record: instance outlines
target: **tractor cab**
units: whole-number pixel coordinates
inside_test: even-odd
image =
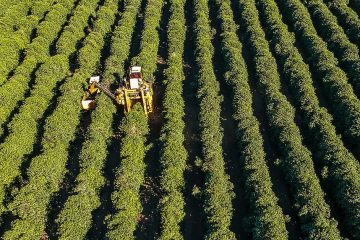
[[[90,78],[88,89],[83,98],[82,102],[82,106],[84,110],[88,110],[96,108],[96,96],[99,92],[103,92],[117,104],[124,106],[124,112],[130,112],[134,104],[138,102],[142,104],[145,114],[147,115],[153,111],[153,101],[152,97],[153,97],[152,83],[143,80],[142,69],[140,66],[131,66],[126,76],[123,80],[118,89],[113,93],[105,86],[100,83],[100,77],[98,76]]]
[[[129,82],[126,84],[130,85],[127,87],[130,89],[139,89],[142,85],[143,84],[142,80],[141,67],[139,66],[131,66],[129,70]],[[126,82],[126,79],[125,80]]]

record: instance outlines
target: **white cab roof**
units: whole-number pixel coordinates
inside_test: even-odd
[[[90,84],[94,82],[99,83],[100,79],[100,76],[94,76],[90,78],[89,82]]]
[[[139,66],[132,66],[130,70],[130,74],[131,73],[141,72],[141,67]]]

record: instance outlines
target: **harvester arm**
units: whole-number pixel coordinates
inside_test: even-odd
[[[95,82],[91,84],[94,84],[95,87],[99,89],[107,95],[108,97],[117,102],[117,100],[114,94],[108,89],[106,87],[99,83]]]

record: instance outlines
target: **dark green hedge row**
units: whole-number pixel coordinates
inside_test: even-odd
[[[149,133],[149,129],[146,117],[140,104],[137,104],[133,110],[123,120],[121,129],[124,135],[120,153],[121,163],[116,175],[115,189],[111,196],[115,212],[108,220],[108,228],[107,237],[110,239],[134,239],[133,234],[136,228],[142,209],[139,189],[144,182],[145,168],[144,158],[146,151],[146,137]],[[141,38],[139,55],[131,61],[138,64],[144,68],[144,79],[151,79],[157,68],[157,55],[159,43],[159,35],[158,30],[162,13],[163,0],[149,0],[146,5],[144,17],[144,27]]]
[[[181,231],[181,224],[185,215],[184,209],[185,201],[184,203],[183,191],[185,184],[183,175],[186,166],[187,156],[187,152],[184,146],[184,130],[185,126],[184,119],[184,102],[182,94],[183,82],[185,78],[183,70],[183,57],[186,28],[185,23],[184,8],[185,0],[169,0],[171,16],[169,21],[167,33],[168,41],[168,56],[164,79],[165,90],[163,102],[165,123],[162,129],[161,141],[162,143],[160,163],[162,167],[161,180],[161,187],[163,194],[160,205],[161,223],[161,232],[160,239],[183,239]]]
[[[220,120],[222,96],[220,94],[220,87],[215,75],[213,68],[212,59],[214,55],[214,49],[211,41],[212,37],[212,33],[209,23],[209,15],[208,2],[204,0],[195,0],[193,5],[195,18],[195,44],[196,62],[198,70],[198,96],[200,107],[199,117],[200,123],[200,137],[202,145],[203,170],[205,174],[205,182],[202,192],[204,203],[204,209],[207,221],[207,231],[204,239],[235,239],[235,234],[230,230],[231,220],[233,216],[232,200],[234,196],[232,189],[233,187],[225,170],[222,146],[223,135]]]
[[[5,196],[5,188],[9,186],[20,174],[20,170],[19,168],[23,159],[26,154],[30,154],[36,141],[37,129],[37,125],[39,120],[47,109],[53,95],[53,90],[58,82],[65,78],[69,71],[68,56],[64,55],[59,55],[54,58],[47,58],[47,60],[39,69],[36,74],[36,83],[31,92],[31,96],[25,100],[19,111],[8,126],[10,133],[0,146],[0,161],[1,165],[0,170],[0,212],[2,213],[5,209],[3,205],[3,201]],[[2,112],[1,115],[10,114],[10,108],[7,112]],[[75,2],[74,0],[69,0],[68,3],[69,6]],[[63,14],[66,14],[69,10],[64,10]],[[56,20],[55,22],[50,22],[47,24],[56,24]]]
[[[11,24],[8,29],[0,29],[0,50],[0,76],[6,76],[1,79],[3,79],[0,83],[1,85],[5,79],[6,82],[6,77],[19,63],[19,61],[21,50],[24,50],[30,43],[32,32],[39,24],[40,19],[49,11],[53,11],[54,7],[62,4],[56,4],[55,6],[51,6],[54,0],[46,0],[39,4],[27,6],[26,5],[27,0],[23,5],[27,7],[21,8],[21,14],[17,15],[11,15],[16,19],[10,19]],[[25,9],[29,9],[30,7],[38,12],[38,15],[33,14],[31,15],[24,15]],[[61,27],[62,19],[58,19],[59,27]],[[15,27],[19,29],[16,31],[12,31]],[[66,17],[66,12],[63,17],[64,20]]]
[[[28,183],[22,187],[9,205],[9,209],[18,218],[12,222],[11,229],[4,234],[4,239],[16,239],[20,238],[29,239],[40,239],[44,232],[48,211],[48,207],[52,197],[60,188],[63,183],[63,179],[67,171],[66,166],[68,158],[68,149],[71,142],[75,139],[76,129],[80,122],[79,116],[81,111],[79,101],[83,94],[82,84],[96,71],[104,44],[104,36],[110,32],[118,9],[118,0],[107,0],[99,10],[94,25],[93,31],[85,38],[83,46],[79,51],[79,68],[73,76],[66,79],[64,83],[61,87],[61,95],[58,99],[58,104],[52,115],[46,119],[44,135],[41,144],[43,148],[41,154],[33,158],[27,172],[29,179]],[[28,127],[24,122],[24,128]]]
[[[335,55],[343,67],[349,79],[353,86],[355,93],[360,97],[360,60],[359,51],[358,47],[354,44],[350,42],[343,30],[337,23],[337,19],[336,18],[327,7],[325,3],[321,0],[315,0],[309,1],[301,0],[308,9],[313,19],[314,26],[315,26],[319,34],[328,44],[328,48],[333,51]]]
[[[110,218],[108,222],[108,226],[107,239],[118,239],[120,240],[134,239],[133,233],[136,228],[137,222],[142,209],[139,192],[141,184],[143,184],[144,180],[145,165],[144,160],[146,149],[146,137],[149,133],[149,129],[146,116],[144,114],[141,104],[137,103],[130,113],[126,115],[122,122],[121,129],[122,133],[124,136],[121,141],[120,160],[121,161],[120,166],[116,171],[116,177],[114,190],[111,196],[112,202],[116,212]]]
[[[355,11],[351,9],[348,5],[348,0],[325,0],[326,3],[330,10],[335,14],[337,18],[339,23],[341,24],[350,40],[357,44],[358,47],[360,47],[360,21],[359,17]]]
[[[354,12],[355,10],[360,17],[360,0],[349,0],[349,4],[354,10]]]
[[[21,172],[20,167],[25,155],[31,153],[33,149],[37,134],[37,125],[39,120],[43,115],[47,108],[53,95],[53,89],[57,83],[65,77],[68,73],[68,61],[67,56],[59,55],[48,60],[39,70],[36,76],[38,80],[37,86],[33,89],[32,94],[24,103],[18,114],[16,114],[9,126],[10,134],[0,146],[0,161],[1,165],[0,170],[0,193],[1,207],[0,213],[3,213],[6,209],[3,203],[6,196],[6,189],[14,180],[20,176]]]
[[[311,18],[304,5],[298,0],[278,0],[284,13],[290,21],[296,33],[303,45],[310,64],[316,73],[317,74],[317,78],[322,84],[323,89],[331,104],[333,115],[338,128],[342,132],[360,148],[360,101],[354,93],[353,89],[349,83],[346,75],[338,66],[338,62],[332,53],[328,50],[325,42],[318,36],[311,20]]]
[[[74,0],[62,1],[64,8],[61,8],[63,17],[59,18],[57,10],[53,12],[49,13],[49,17],[39,25],[39,34],[26,49],[27,54],[21,65],[17,67],[13,76],[5,84],[0,87],[0,102],[5,103],[0,105],[0,125],[4,124],[19,101],[23,99],[25,93],[29,88],[29,82],[32,74],[38,65],[44,63],[49,56],[49,48],[53,41],[56,40],[58,32],[61,30],[61,26],[66,20],[66,14],[70,11],[71,7],[69,6],[75,2]],[[84,29],[88,24],[88,17],[95,12],[98,1],[92,0],[88,0],[86,1],[81,1],[75,10],[68,24],[61,35],[57,47],[59,53],[69,56],[76,51],[76,45],[85,35]],[[3,133],[3,129],[0,129],[0,133]],[[66,42],[68,44],[60,44]]]
[[[288,32],[287,27],[282,21],[280,13],[275,3],[268,0],[259,0],[261,11],[266,23],[266,28],[270,35],[274,51],[281,64],[282,71],[292,91],[298,106],[299,107],[313,139],[313,144],[316,149],[316,155],[320,165],[325,167],[328,172],[328,186],[331,186],[331,192],[339,205],[346,216],[345,221],[349,227],[349,232],[352,233],[354,238],[359,237],[360,198],[360,179],[359,166],[357,161],[354,157],[345,147],[340,137],[336,134],[336,130],[332,123],[331,115],[325,109],[320,107],[312,82],[311,74],[308,66],[303,62],[302,57],[296,48],[294,36]]]
[[[322,190],[313,165],[311,154],[307,148],[302,144],[302,138],[299,129],[294,121],[295,115],[295,110],[280,91],[280,80],[278,75],[276,62],[269,49],[269,44],[266,39],[260,23],[258,12],[255,5],[255,0],[248,0],[246,1],[240,1],[240,9],[242,17],[242,22],[246,28],[246,40],[249,45],[259,83],[259,87],[265,94],[266,109],[269,125],[278,145],[282,156],[281,165],[291,188],[299,218],[301,222],[301,228],[303,233],[307,239],[340,239],[340,234],[337,228],[337,222],[330,215],[330,208],[324,198],[324,193]]]
[[[92,119],[80,156],[80,173],[76,179],[76,187],[73,192],[74,194],[70,196],[66,202],[64,207],[56,221],[59,225],[61,239],[84,239],[88,231],[92,225],[92,212],[100,206],[100,192],[106,181],[103,172],[108,154],[108,145],[112,138],[113,134],[112,123],[113,125],[113,117],[117,109],[112,100],[102,93],[97,100],[97,107],[92,114]],[[119,24],[114,30],[111,45],[111,55],[106,61],[106,67],[101,79],[102,82],[106,87],[115,82],[115,74],[123,76],[124,63],[127,58],[129,51],[137,14],[141,0],[126,0],[124,3],[125,9],[121,16]]]
[[[246,197],[251,208],[250,213],[252,222],[248,225],[253,227],[250,230],[253,239],[288,239],[284,216],[277,202],[278,200],[273,191],[268,168],[266,163],[262,137],[260,133],[259,124],[258,120],[255,118],[252,107],[252,95],[248,81],[248,74],[242,54],[242,45],[237,36],[237,26],[233,20],[234,16],[231,8],[229,0],[216,0],[216,4],[218,9],[218,17],[221,23],[221,34],[222,52],[225,60],[226,70],[225,78],[227,82],[232,88],[233,100],[234,118],[237,122],[237,135],[239,144],[240,160],[244,167]]]

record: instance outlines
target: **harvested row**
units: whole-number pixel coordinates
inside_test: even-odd
[[[217,82],[213,68],[212,60],[214,53],[214,49],[211,41],[212,37],[209,21],[209,11],[207,1],[203,0],[194,0],[195,28],[195,40],[196,62],[198,69],[198,91],[197,96],[199,100],[200,108],[199,116],[200,124],[200,137],[202,145],[203,164],[202,169],[205,174],[205,183],[203,187],[204,206],[207,222],[207,230],[205,239],[235,239],[235,234],[230,231],[230,227],[233,211],[231,202],[234,194],[232,190],[232,184],[229,180],[229,176],[225,172],[222,146],[221,145],[223,137],[220,118],[221,109],[220,109],[222,98],[220,95],[220,89],[219,82]]]
[[[92,212],[100,206],[100,190],[104,185],[106,180],[103,175],[103,171],[108,154],[107,151],[109,142],[113,134],[112,126],[113,120],[113,116],[116,112],[116,108],[111,100],[106,95],[102,94],[97,98],[97,107],[92,114],[92,123],[90,124],[86,140],[83,145],[80,157],[80,173],[76,179],[76,187],[72,195],[68,199],[57,220],[59,226],[61,239],[84,239],[92,224]],[[111,44],[110,57],[106,60],[105,69],[102,78],[102,84],[109,87],[116,82],[115,75],[123,76],[124,63],[129,53],[130,45],[137,14],[141,0],[127,0],[124,2],[125,8],[122,14],[119,25],[114,30]]]
[[[50,21],[43,21],[39,27],[39,34],[26,49],[27,54],[24,60],[20,66],[16,68],[14,75],[5,84],[0,87],[0,101],[4,103],[0,107],[0,126],[4,125],[13,111],[21,100],[23,100],[25,94],[29,89],[29,85],[36,86],[36,78],[33,84],[30,79],[35,70],[50,57],[49,48],[53,41],[56,41],[57,35],[61,29],[61,25],[53,25],[61,19],[55,12],[49,20]],[[76,51],[76,47],[79,42],[86,34],[83,30],[88,24],[88,19],[90,15],[94,14],[99,0],[88,0],[86,1],[81,1],[75,10],[69,23],[65,28],[58,41],[56,46],[58,54],[63,54],[70,57],[72,53]],[[68,6],[75,1],[73,0],[68,0],[63,3],[71,3],[66,6]],[[4,129],[0,129],[0,135],[4,133]],[[62,22],[66,21],[65,16]]]
[[[300,54],[295,46],[295,40],[293,35],[287,30],[287,26],[282,22],[280,13],[275,3],[268,0],[259,0],[259,6],[266,23],[266,28],[271,36],[272,46],[276,56],[279,60],[285,79],[289,80],[289,85],[299,107],[313,139],[313,144],[316,150],[315,154],[319,165],[324,167],[328,170],[327,185],[332,189],[331,193],[345,214],[345,221],[348,226],[349,231],[355,239],[359,236],[360,196],[360,176],[358,171],[359,167],[358,163],[354,157],[344,146],[340,137],[336,134],[336,130],[332,123],[332,119],[329,113],[325,109],[320,107],[312,82],[310,71],[308,66],[304,63]]]
[[[340,131],[356,145],[356,148],[360,149],[360,101],[356,96],[351,86],[347,81],[347,76],[337,65],[338,63],[334,56],[327,48],[326,44],[318,35],[312,23],[310,16],[305,7],[299,0],[278,0],[282,10],[286,9],[284,12],[294,28],[294,30],[303,44],[308,58],[309,56],[309,64],[316,73],[317,74],[317,78],[322,84],[324,90],[332,105],[332,112],[334,116],[335,122]]]
[[[324,198],[324,193],[322,190],[314,168],[310,152],[302,143],[300,131],[294,121],[295,117],[295,110],[280,91],[280,80],[277,70],[277,64],[271,53],[263,31],[261,27],[257,9],[254,0],[240,0],[240,6],[242,21],[246,29],[247,36],[246,40],[250,46],[256,72],[259,82],[259,87],[264,91],[268,121],[272,132],[276,139],[280,152],[283,157],[281,165],[291,188],[294,198],[296,208],[301,224],[301,228],[303,233],[307,239],[319,239],[320,235],[322,239],[341,239],[340,234],[337,228],[337,222],[330,215],[330,209]]]
[[[327,0],[325,1],[328,7],[336,16],[338,20],[338,21],[345,31],[350,40],[357,44],[358,49],[360,46],[360,20],[358,15],[347,5],[348,1],[344,0]]]
[[[49,46],[56,37],[62,26],[66,21],[66,15],[70,13],[76,1],[72,0],[67,0],[60,3],[55,4],[46,16],[43,22],[38,25],[36,31],[37,37],[33,40],[31,44],[23,44],[19,47],[23,48],[26,60],[27,62],[30,57],[36,58],[38,62],[43,62],[48,56]],[[7,55],[0,59],[0,68],[1,70],[0,75],[5,77],[1,80],[0,78],[0,85],[5,82],[9,72],[18,66],[19,62],[19,56],[18,58],[19,49],[12,47],[11,50],[5,49]],[[10,54],[11,51],[15,52],[14,54]],[[14,40],[10,38],[11,43]]]
[[[52,10],[54,0],[46,0],[34,5],[29,5],[30,8],[35,10],[39,14],[26,15],[19,19],[17,19],[18,23],[12,25],[8,31],[1,32],[0,45],[0,75],[4,77],[0,80],[0,84],[2,84],[7,76],[9,75],[11,70],[12,70],[18,65],[22,58],[21,54],[28,45],[33,37],[34,31],[39,24],[40,20],[45,16],[48,11]],[[16,31],[13,30],[15,27]]]
[[[120,159],[121,163],[116,173],[115,188],[111,196],[113,205],[116,212],[110,218],[108,222],[108,228],[107,237],[110,239],[120,239],[118,240],[134,239],[133,232],[135,231],[138,219],[142,209],[139,192],[140,186],[144,181],[144,177],[145,165],[144,160],[146,149],[146,137],[149,133],[149,129],[146,117],[145,118],[141,104],[136,104],[133,109],[123,120],[121,126],[122,135],[124,136],[121,142]]]
[[[32,159],[31,164],[27,173],[29,177],[28,184],[22,187],[14,199],[8,206],[14,215],[19,217],[11,223],[11,229],[4,234],[4,239],[16,239],[20,237],[28,239],[40,239],[44,232],[48,211],[48,207],[51,199],[60,188],[63,178],[67,171],[66,166],[68,158],[68,149],[71,142],[75,138],[77,126],[80,122],[79,116],[80,112],[79,101],[83,93],[82,88],[84,81],[90,77],[98,65],[104,43],[104,36],[110,32],[117,12],[118,1],[114,0],[108,0],[100,7],[95,21],[93,30],[86,38],[82,47],[79,52],[79,68],[73,76],[66,79],[64,84],[61,87],[61,95],[58,99],[58,104],[52,115],[47,120],[44,128],[45,130],[41,144],[43,148],[41,154]]]
[[[237,36],[237,27],[233,19],[234,18],[229,0],[216,0],[218,16],[221,23],[221,37],[222,51],[224,56],[226,68],[225,79],[228,84],[232,87],[233,106],[234,112],[233,116],[237,123],[237,135],[241,160],[244,169],[246,196],[251,207],[250,214],[255,223],[251,226],[252,239],[287,239],[288,237],[285,224],[285,220],[282,211],[277,202],[278,200],[273,191],[269,170],[266,163],[262,137],[260,133],[259,121],[255,118],[252,108],[252,96],[247,77],[248,75],[244,60],[241,55],[242,51],[242,45]]]
[[[70,73],[68,60],[70,56],[70,52],[69,54],[60,54],[50,58],[40,67],[36,74],[36,81],[34,87],[31,92],[31,96],[25,100],[23,104],[9,125],[9,134],[2,144],[0,146],[0,194],[0,213],[2,213],[6,210],[3,204],[4,199],[7,197],[5,193],[7,188],[21,175],[20,167],[25,157],[30,154],[33,150],[38,137],[38,122],[43,117],[54,94],[53,91],[60,82]],[[73,17],[75,19],[86,19],[90,13],[80,11],[76,11]],[[80,39],[74,39],[76,44]],[[72,44],[69,40],[69,46]],[[87,3],[91,1],[86,0]]]
[[[322,1],[318,0],[307,1],[301,0],[308,9],[313,19],[314,24],[319,34],[328,44],[328,48],[333,51],[335,55],[346,72],[350,82],[353,85],[354,91],[360,97],[360,63],[359,50],[356,45],[351,43],[344,32],[344,30],[337,24],[337,20],[336,18]]]
[[[160,239],[183,239],[181,231],[181,224],[185,216],[184,207],[185,203],[183,193],[185,183],[183,174],[185,169],[188,155],[184,145],[184,131],[185,125],[184,120],[184,110],[185,104],[182,95],[183,82],[185,78],[183,67],[183,59],[185,36],[186,29],[185,25],[184,0],[169,0],[171,14],[168,26],[167,35],[168,40],[167,65],[164,78],[165,91],[163,101],[165,123],[164,124],[161,131],[161,154],[160,161],[162,169],[160,185],[163,193],[160,203],[161,229]]]
[[[107,237],[110,239],[133,239],[136,228],[142,209],[139,190],[144,181],[145,169],[144,157],[147,149],[145,145],[146,137],[149,133],[149,126],[140,105],[136,105],[134,110],[127,115],[122,123],[121,129],[124,135],[122,142],[120,153],[121,163],[116,173],[115,188],[111,196],[115,212],[109,219]],[[156,70],[157,55],[159,44],[159,35],[158,30],[162,12],[163,0],[152,0],[147,2],[144,18],[144,25],[140,45],[140,54],[131,61],[138,64],[144,68],[144,79],[153,79],[153,75]]]

